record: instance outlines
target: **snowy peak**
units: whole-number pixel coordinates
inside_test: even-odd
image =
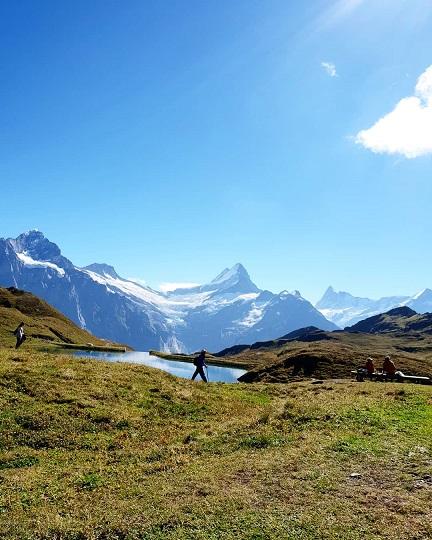
[[[103,263],[93,263],[83,268],[84,270],[88,270],[97,274],[105,277],[109,277],[117,279],[120,279],[120,277],[115,270],[113,266]]]
[[[364,301],[369,301],[369,299],[357,298],[354,297],[349,293],[342,291],[337,291],[330,285],[325,292],[323,296],[317,303],[315,307],[318,309],[325,309],[339,307],[337,308],[347,307],[351,305],[354,301],[358,302],[359,300]]]
[[[213,296],[228,294],[236,294],[241,295],[255,293],[260,293],[261,291],[252,281],[245,267],[242,264],[238,263],[230,268],[226,268],[211,281],[210,283],[194,287],[179,289],[169,292],[168,296],[186,295],[207,293]]]
[[[295,291],[290,291],[292,292],[288,294],[292,294],[290,295],[295,296],[296,298],[300,298],[301,300],[302,296],[299,290],[293,290]],[[286,292],[285,290],[284,292]]]
[[[33,258],[39,260],[48,260],[60,256],[61,252],[57,245],[47,240],[41,231],[33,230],[22,234],[13,241],[14,246],[18,252],[26,252]]]
[[[402,306],[406,306],[420,313],[432,312],[432,289],[425,289],[413,296],[398,296],[386,297],[375,299],[357,297],[345,292],[337,292],[331,287],[329,287],[320,301],[316,304],[316,308],[329,320],[341,327],[345,327],[354,325],[365,319],[376,316]]]
[[[241,263],[237,263],[231,268],[225,268],[217,277],[213,279],[211,283],[219,283],[233,278],[234,277],[239,277],[243,276],[250,279],[249,275],[247,271]]]
[[[20,254],[34,261],[54,263],[62,268],[69,268],[73,266],[69,260],[62,256],[60,248],[55,243],[51,242],[45,237],[43,233],[37,230],[31,230],[20,235],[15,239],[9,239],[9,241],[14,250],[17,255]]]
[[[226,268],[214,279],[211,282],[208,286],[203,286],[207,289],[222,290],[225,292],[229,292],[250,293],[259,292],[258,288],[252,281],[247,271],[243,265],[238,263],[231,268]]]
[[[421,291],[412,297],[403,302],[403,305],[409,306],[411,308],[420,313],[432,312],[432,289],[426,288]]]
[[[323,296],[319,302],[325,302],[330,300],[337,296],[338,294],[332,286],[330,285],[326,290]]]
[[[432,298],[432,290],[428,288],[426,288],[424,289],[412,297],[413,302],[414,301],[421,300],[431,300]]]

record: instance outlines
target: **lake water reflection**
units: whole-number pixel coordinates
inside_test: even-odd
[[[78,356],[113,362],[123,362],[141,364],[166,371],[176,376],[184,378],[190,378],[195,370],[195,366],[190,362],[186,362],[164,359],[151,355],[147,352],[110,353],[95,351],[80,351],[74,354]],[[247,371],[238,368],[224,367],[220,366],[208,365],[208,374],[210,382],[218,382],[235,383],[239,377]],[[199,375],[196,380],[200,380]]]

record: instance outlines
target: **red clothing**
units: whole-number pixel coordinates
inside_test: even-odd
[[[394,375],[396,371],[395,365],[391,359],[385,359],[383,365],[383,371],[387,373],[387,374]]]
[[[374,373],[375,369],[374,365],[372,360],[369,359],[366,361],[365,368],[369,374]]]

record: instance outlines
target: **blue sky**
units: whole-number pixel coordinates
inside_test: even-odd
[[[1,236],[13,236],[36,227],[61,246],[65,255],[80,266],[99,261],[113,264],[122,276],[140,278],[155,287],[164,282],[206,282],[225,267],[241,261],[259,286],[273,291],[299,289],[305,297],[316,301],[328,285],[362,295],[412,294],[432,284],[430,239],[432,227],[432,114],[432,32],[432,3],[428,0],[318,0],[307,2],[240,0],[125,1],[101,0],[71,2],[12,0],[0,3],[0,128]]]

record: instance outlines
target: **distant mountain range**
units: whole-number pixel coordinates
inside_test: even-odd
[[[315,306],[326,318],[341,328],[353,325],[365,319],[388,311],[394,308],[406,306],[419,313],[432,312],[432,290],[426,288],[413,296],[400,296],[384,297],[377,300],[373,300],[368,298],[355,297],[347,292],[336,292],[333,287],[329,287],[326,291],[324,295]]]
[[[305,326],[315,326],[324,330],[332,330],[338,327],[328,320],[309,302],[302,297],[298,291],[291,293],[286,291],[276,294],[266,290],[260,290],[251,280],[245,268],[240,263],[225,270],[208,284],[164,293],[119,276],[111,265],[94,263],[83,268],[78,267],[62,255],[60,248],[48,240],[40,231],[30,231],[12,239],[0,239],[0,285],[6,287],[12,286],[29,291],[44,299],[82,327],[94,334],[116,342],[125,343],[139,350],[158,349],[174,352],[190,352],[204,347],[212,351],[217,351],[237,344],[268,340]]]

